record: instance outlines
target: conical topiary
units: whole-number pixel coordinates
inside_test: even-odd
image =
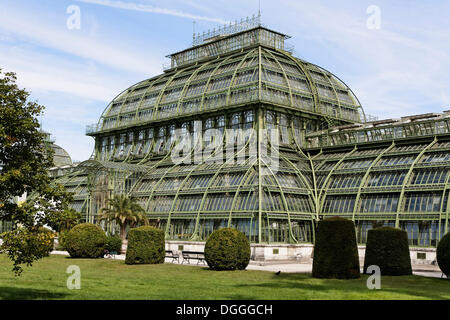
[[[382,227],[369,230],[367,239],[364,263],[364,273],[367,273],[367,268],[371,265],[375,265],[379,267],[382,275],[390,275],[394,276],[401,275],[412,275],[412,270],[409,249],[407,232],[400,229],[389,227]]]
[[[349,279],[360,277],[360,268],[355,229],[354,223],[350,220],[338,217],[333,217],[318,222],[314,252],[312,276],[318,278],[326,278]]]

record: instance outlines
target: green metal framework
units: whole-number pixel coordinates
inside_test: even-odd
[[[346,216],[356,222],[360,242],[364,242],[367,235],[367,230],[375,224],[384,224],[402,228],[408,231],[411,244],[419,246],[435,246],[443,235],[448,232],[450,161],[450,117],[448,111],[441,114],[427,114],[380,121],[368,122],[363,124],[337,127],[331,130],[308,134],[306,138],[306,148],[308,152],[318,154],[313,161],[320,188],[327,193],[322,199],[320,211],[322,216],[335,215]]]
[[[236,25],[208,35],[194,37],[194,46],[169,56],[172,63],[163,74],[138,83],[121,93],[107,106],[98,123],[87,127],[86,133],[95,139],[95,149],[91,159],[75,166],[53,172],[56,181],[75,194],[74,208],[83,213],[87,221],[95,222],[97,213],[115,193],[124,193],[138,200],[150,218],[165,231],[167,239],[204,240],[216,228],[232,226],[244,232],[253,243],[290,243],[313,242],[315,221],[324,217],[338,215],[354,220],[358,228],[358,241],[364,244],[368,228],[380,223],[397,226],[409,230],[411,245],[435,246],[444,233],[448,232],[450,143],[448,113],[407,117],[397,120],[366,122],[362,107],[350,89],[333,74],[315,65],[294,57],[284,42],[287,36],[258,25],[245,29]],[[209,142],[199,138],[207,130],[214,128],[224,134],[216,138],[223,146],[229,137],[226,129],[255,129],[254,135],[244,139],[245,143],[232,150],[233,158],[223,162],[214,161],[218,154],[216,149],[204,161],[195,161],[209,146]],[[178,129],[194,140],[194,146],[184,160],[195,160],[190,163],[173,163],[171,153],[180,142],[173,133]],[[272,129],[278,129],[280,145],[264,144],[262,135]],[[277,171],[271,167],[265,149],[279,158]],[[251,146],[256,140],[256,149]]]

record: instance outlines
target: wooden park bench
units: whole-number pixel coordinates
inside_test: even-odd
[[[190,260],[197,260],[197,264],[199,264],[201,262],[204,264],[206,264],[205,259],[204,252],[196,251],[182,251],[182,255],[183,259],[182,264],[186,261],[188,262],[186,263],[190,263]]]
[[[166,250],[165,253],[166,251],[165,256],[165,258],[171,258],[172,260],[172,264],[174,261],[178,261],[179,264],[179,254],[172,250]]]

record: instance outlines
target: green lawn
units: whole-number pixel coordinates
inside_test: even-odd
[[[450,299],[450,280],[415,276],[390,277],[386,276],[381,279],[382,290],[368,290],[366,286],[367,275],[357,280],[333,280],[315,279],[307,274],[286,274],[276,275],[272,272],[256,271],[213,272],[204,267],[186,266],[167,263],[160,265],[125,265],[123,261],[106,259],[74,259],[55,255],[41,260],[25,270],[22,276],[16,278],[11,271],[11,264],[6,256],[0,255],[0,299],[180,299],[184,300],[231,299],[366,299]],[[70,265],[79,265],[81,272],[81,290],[69,290],[66,286],[67,277],[66,268]]]

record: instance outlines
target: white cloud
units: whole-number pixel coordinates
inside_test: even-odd
[[[119,70],[149,75],[155,75],[161,72],[163,60],[162,56],[153,56],[152,51],[143,49],[141,50],[132,50],[123,39],[118,43],[117,39],[104,39],[79,33],[58,25],[58,26],[46,21],[41,15],[37,18],[25,12],[0,11],[0,32],[10,37],[40,46],[53,49],[73,55],[81,58],[93,60],[99,63]]]
[[[434,19],[425,22],[435,28],[422,28],[413,20],[404,21],[388,20],[387,15],[383,15],[382,30],[369,30],[366,26],[367,15],[360,4],[353,10],[341,10],[336,7],[314,3],[290,1],[286,4],[291,8],[282,8],[288,15],[285,20],[293,23],[293,29],[301,30],[309,37],[312,46],[316,43],[330,54],[332,59],[342,61],[343,65],[338,67],[348,74],[337,74],[348,83],[360,100],[367,112],[384,118],[416,113],[435,112],[442,111],[443,104],[447,102],[445,92],[450,92],[450,76],[447,71],[450,66],[450,43],[442,43],[448,36],[442,37],[442,26],[445,20]],[[274,7],[272,13],[275,17],[281,13]],[[297,19],[291,20],[288,14],[296,15]]]
[[[99,71],[90,63],[77,62],[68,60],[49,53],[43,54],[32,50],[27,46],[20,46],[8,47],[0,45],[0,60],[5,71],[12,71],[17,73],[18,77],[18,83],[23,87],[32,90],[59,92],[95,100],[107,102],[124,89],[125,85],[124,80],[117,76],[109,72],[106,74]]]
[[[86,3],[100,5],[120,9],[152,13],[168,15],[184,18],[195,20],[199,20],[218,23],[223,24],[228,23],[228,21],[218,18],[203,16],[187,13],[182,11],[158,7],[153,6],[144,4],[128,2],[119,1],[103,0],[77,0],[75,1]]]
[[[85,136],[85,129],[86,125],[97,122],[101,113],[107,105],[109,101],[125,87],[124,81],[113,75],[97,73],[95,69],[81,63],[68,62],[63,59],[50,55],[27,51],[20,48],[13,48],[5,49],[0,44],[0,60],[5,71],[15,71],[18,78],[17,82],[20,87],[24,87],[31,92],[30,98],[45,106],[44,114],[41,118],[45,130],[51,132],[57,144],[65,148],[75,160],[84,160],[89,157],[93,149],[93,139]]]
[[[0,11],[0,67],[5,71],[17,72],[19,86],[24,87],[31,92],[31,98],[46,106],[42,120],[45,129],[53,134],[57,144],[64,146],[75,160],[86,160],[93,150],[93,138],[85,136],[85,126],[98,121],[99,117],[109,101],[132,84],[160,73],[164,55],[154,59],[153,55],[158,55],[158,50],[149,50],[145,47],[138,48],[127,44],[127,39],[118,43],[113,34],[105,37],[98,31],[99,26],[94,16],[85,16],[82,33],[73,32],[58,24],[56,20],[51,18],[51,12],[40,12],[34,15],[29,12],[15,8]]]

